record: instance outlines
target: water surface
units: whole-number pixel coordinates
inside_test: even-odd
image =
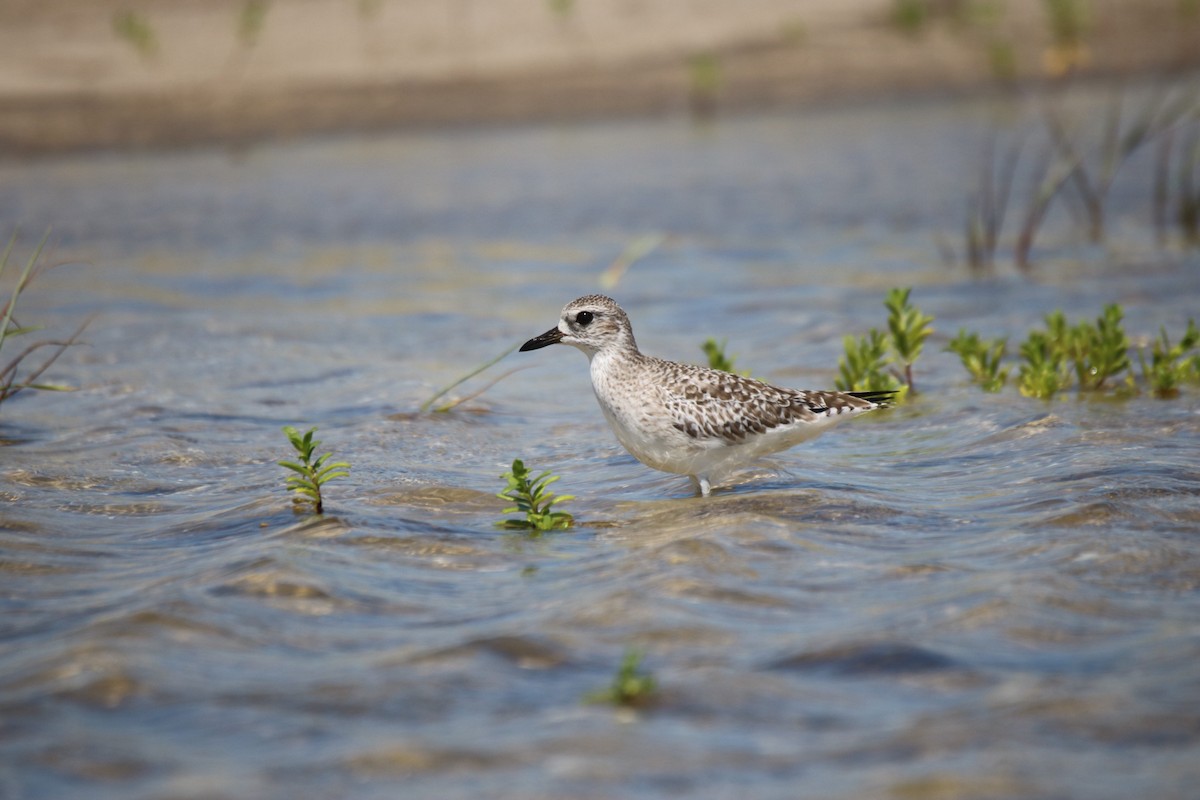
[[[484,797],[1185,798],[1200,777],[1200,427],[1194,387],[1175,400],[1064,397],[1047,402],[974,389],[944,344],[961,326],[1016,340],[1054,307],[1077,319],[1121,301],[1131,334],[1178,333],[1200,305],[1197,256],[1156,245],[1137,168],[1114,189],[1110,245],[1088,247],[1060,220],[1041,241],[1037,274],[974,278],[940,260],[936,238],[956,242],[985,131],[1020,120],[1019,105],[961,101],[726,120],[701,128],[677,120],[340,139],[236,152],[83,156],[1,166],[3,228],[54,226],[52,260],[75,262],[44,274],[23,311],[58,332],[93,313],[86,346],[70,350],[53,372],[79,392],[20,396],[2,407],[0,435],[0,796],[17,798]],[[843,335],[882,326],[885,288],[907,284],[938,329],[917,367],[918,397],[748,469],[711,498],[693,498],[687,480],[643,468],[616,445],[590,395],[584,358],[566,347],[510,356],[459,394],[512,367],[521,369],[449,414],[413,413],[439,386],[553,324],[564,302],[600,288],[600,273],[639,235],[665,237],[610,290],[630,313],[645,351],[695,361],[705,337],[725,338],[740,367],[787,386],[832,386]],[[499,530],[501,475],[514,457],[558,474],[581,526],[536,540]],[[283,489],[284,425],[319,426],[319,438],[354,466],[350,478],[330,485],[324,518],[294,514]],[[627,648],[639,647],[662,688],[656,704],[632,714],[581,702],[607,684]]]

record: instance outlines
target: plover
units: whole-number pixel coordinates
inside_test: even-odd
[[[759,457],[786,449],[812,438],[839,419],[888,405],[894,391],[847,392],[793,390],[703,366],[673,362],[640,353],[627,315],[613,299],[602,295],[587,295],[565,305],[557,326],[521,345],[520,351],[528,351],[559,343],[573,346],[588,355],[593,389],[603,413],[622,446],[642,463],[657,470],[690,476],[703,496],[709,495],[712,484]]]

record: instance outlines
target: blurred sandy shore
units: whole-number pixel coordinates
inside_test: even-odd
[[[897,0],[605,0],[5,0],[0,5],[0,156],[83,148],[168,146],[407,126],[585,118],[635,114],[710,113],[937,90],[969,91],[1063,76],[1120,76],[1193,71],[1200,62],[1200,4],[1179,0],[1066,0],[1083,10],[1074,33],[1050,17],[1045,0],[926,0],[927,20],[907,27],[896,22]]]

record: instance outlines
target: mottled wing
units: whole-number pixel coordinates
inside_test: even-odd
[[[802,391],[779,388],[756,380],[707,368],[659,362],[658,366],[673,373],[663,384],[664,404],[673,414],[673,427],[698,441],[713,440],[729,444],[743,443],[749,437],[798,423],[816,423],[845,412],[872,409],[886,402],[885,393],[848,393],[821,391]]]

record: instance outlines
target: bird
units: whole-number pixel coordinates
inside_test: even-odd
[[[571,301],[563,308],[557,326],[525,342],[519,349],[523,353],[556,344],[572,345],[588,356],[593,390],[602,412],[620,444],[640,462],[658,471],[689,476],[701,496],[709,496],[713,485],[759,457],[782,451],[812,438],[839,419],[890,406],[896,391],[860,391],[852,392],[791,389],[708,367],[671,361],[644,354],[638,348],[629,317],[616,301],[606,295],[590,294]]]

